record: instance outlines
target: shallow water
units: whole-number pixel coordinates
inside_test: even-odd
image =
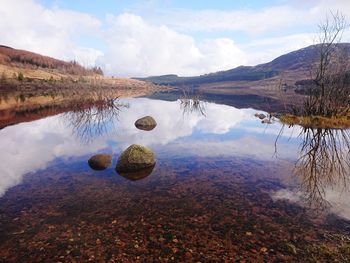
[[[158,261],[195,262],[247,260],[290,261],[309,259],[313,256],[323,259],[317,247],[340,245],[338,238],[348,237],[350,214],[349,193],[346,183],[348,168],[339,160],[338,165],[344,165],[345,170],[326,178],[316,173],[309,177],[308,156],[300,159],[304,151],[314,148],[311,138],[325,137],[326,142],[335,137],[336,149],[346,161],[348,151],[338,131],[307,136],[300,127],[284,127],[275,119],[272,124],[263,124],[254,114],[258,111],[251,109],[239,109],[229,106],[203,102],[195,107],[176,101],[166,101],[138,98],[117,101],[119,108],[113,111],[77,110],[35,121],[19,124],[0,130],[1,159],[0,194],[0,260],[18,262],[24,258],[28,261],[67,262],[77,261],[146,262]],[[149,146],[157,155],[157,163],[151,174],[139,180],[130,180],[117,174],[114,169],[118,158],[123,149],[134,143]],[[112,166],[103,171],[92,171],[86,160],[98,153],[113,154]],[[135,120],[146,115],[152,115],[159,125],[152,131],[140,131],[134,125]],[[328,167],[327,158],[317,158],[316,164],[324,170]]]

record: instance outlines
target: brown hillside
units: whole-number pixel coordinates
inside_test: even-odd
[[[16,49],[6,46],[0,45],[0,64],[11,66],[21,66],[28,69],[44,69],[55,70],[59,73],[63,74],[78,75],[96,75],[94,74],[104,75],[101,69],[96,67],[91,69],[88,69],[80,65],[75,61],[68,62],[56,59],[51,57],[40,55],[36,53],[23,50]]]

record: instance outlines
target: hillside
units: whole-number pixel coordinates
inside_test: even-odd
[[[0,45],[0,63],[2,66],[2,73],[6,74],[6,69],[11,71],[10,68],[19,68],[17,69],[29,72],[34,71],[40,71],[50,73],[57,73],[53,75],[54,78],[57,74],[64,75],[82,75],[86,76],[90,75],[104,75],[100,68],[96,67],[89,69],[82,66],[75,61],[68,62],[60,60],[50,57],[41,55],[36,53],[23,50],[16,49],[6,46]]]
[[[67,110],[66,109],[77,101],[84,99],[97,100],[101,98],[112,97],[112,98],[148,95],[164,89],[151,83],[132,79],[108,77],[104,76],[101,68],[86,68],[73,61],[69,62],[64,61],[27,51],[4,46],[0,46],[0,116],[1,114],[0,122],[4,125],[11,123],[15,123],[20,113],[40,110],[54,107]],[[56,111],[52,108],[52,112]]]
[[[136,79],[152,82],[157,84],[177,86],[184,85],[197,85],[201,84],[234,81],[258,81],[268,79],[288,73],[289,75],[292,71],[295,77],[300,76],[299,80],[305,76],[305,73],[309,73],[312,64],[315,63],[318,57],[318,45],[313,45],[308,47],[283,55],[269,62],[255,66],[240,66],[233,69],[192,77],[180,77],[176,75],[153,76],[145,78],[138,78]],[[350,53],[350,43],[341,43],[336,45],[340,52],[345,52]]]
[[[319,46],[313,45],[308,47],[285,54],[269,62],[255,66],[242,66],[229,70],[192,77],[181,77],[174,75],[157,76],[146,78],[138,78],[152,83],[173,86],[176,90],[171,92],[156,94],[155,98],[172,99],[181,96],[183,89],[200,94],[204,99],[241,108],[251,107],[268,111],[286,111],[292,107],[303,103],[306,86],[304,88],[303,83],[308,83],[310,78],[313,65],[317,62],[319,51]],[[341,43],[336,45],[337,53],[346,56],[350,56],[350,43]]]

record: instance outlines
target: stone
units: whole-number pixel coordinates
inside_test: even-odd
[[[135,123],[135,125],[138,129],[143,130],[149,131],[154,129],[155,128],[157,124],[153,117],[149,116],[145,116],[145,117],[138,119]]]
[[[155,153],[154,155],[153,151],[146,147],[141,145],[134,144],[130,146],[129,146],[121,155],[118,160],[116,167],[116,171],[120,174],[121,173],[134,172],[142,170],[147,168],[154,167],[156,162],[155,157]]]
[[[262,120],[266,118],[267,116],[265,114],[259,113],[261,114],[256,113],[255,116],[256,117]]]
[[[271,120],[266,118],[267,119],[263,119],[262,122],[264,124],[272,124],[272,121]]]
[[[89,166],[93,169],[96,170],[103,170],[107,168],[111,165],[112,157],[111,155],[107,154],[99,154],[92,156],[88,161]]]

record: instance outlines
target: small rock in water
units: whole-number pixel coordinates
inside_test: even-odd
[[[110,166],[111,164],[112,156],[108,154],[98,154],[93,156],[88,160],[89,167],[90,166],[92,169],[97,170],[103,170]]]
[[[145,117],[139,119],[135,122],[135,126],[139,129],[148,131],[153,130],[156,126],[157,124],[153,117],[149,116],[145,116]]]
[[[267,119],[262,120],[262,123],[265,124],[272,124],[272,121],[266,118]]]
[[[272,113],[271,116],[276,117],[274,118],[280,119],[282,115],[281,113]]]
[[[134,144],[130,146],[121,154],[121,155],[118,160],[116,168],[117,173],[134,172],[139,171],[146,168],[154,167],[155,163],[156,163],[155,158],[155,154],[148,148],[140,145]]]
[[[266,115],[261,113],[261,114],[256,113],[255,116],[258,118],[262,120],[266,118],[267,116]]]

